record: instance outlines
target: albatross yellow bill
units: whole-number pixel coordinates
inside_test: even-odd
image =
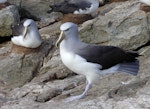
[[[58,48],[59,43],[64,39],[63,35],[63,31],[61,31],[61,32],[58,39],[55,44],[56,47]]]
[[[25,38],[27,34],[28,28],[29,27],[25,27],[23,35],[23,38]]]

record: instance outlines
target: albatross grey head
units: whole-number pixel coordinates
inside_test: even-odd
[[[23,37],[25,38],[30,29],[34,29],[36,27],[35,23],[32,19],[28,19],[26,20],[25,20],[23,24],[24,28]]]
[[[60,28],[61,32],[59,37],[57,41],[56,42],[55,46],[58,47],[59,43],[61,42],[64,37],[63,38],[63,33],[65,33],[65,38],[68,39],[73,38],[72,36],[71,38],[72,34],[74,37],[75,38],[78,38],[78,29],[77,25],[71,22],[67,22],[63,24],[60,26]]]

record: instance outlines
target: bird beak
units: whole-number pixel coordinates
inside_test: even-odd
[[[61,31],[61,32],[58,39],[55,44],[56,47],[58,48],[59,43],[64,39],[63,36],[63,31]]]
[[[23,35],[24,39],[26,37],[28,29],[28,27],[25,27]]]

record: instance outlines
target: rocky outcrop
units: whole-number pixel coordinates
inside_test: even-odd
[[[126,1],[128,2],[118,3],[114,3],[107,5],[103,6],[105,7],[99,9],[99,11],[100,15],[95,19],[84,24],[83,24],[80,34],[83,40],[87,42],[93,43],[110,45],[119,46],[126,49],[135,49],[146,43],[150,40],[150,33],[149,35],[150,28],[147,27],[150,25],[148,19],[148,14],[147,14],[143,11],[139,10],[140,4],[138,4],[138,1]]]
[[[43,21],[49,18],[49,21],[47,21],[47,25],[48,23],[52,23],[58,21],[58,18],[59,20],[62,16],[62,14],[57,14],[56,12],[57,16],[57,17],[54,15],[55,13],[49,14],[46,12],[48,11],[50,7],[48,6],[53,3],[54,3],[55,0],[43,0],[45,1],[41,0],[34,1],[32,0],[9,0],[7,1],[11,4],[13,4],[19,7],[20,14],[22,18],[31,18],[38,21],[38,20],[42,20]]]
[[[51,48],[52,46],[52,42],[50,41],[48,42],[44,42],[39,48],[35,49],[28,49],[23,47],[15,46],[17,45],[8,44],[4,46],[1,47],[0,54],[0,81],[2,81],[6,87],[12,88],[14,87],[21,86],[28,82],[32,80],[37,73],[38,75],[38,72],[42,64],[44,58],[47,54]],[[10,47],[11,46],[13,47]],[[3,50],[4,49],[6,50]]]
[[[11,26],[16,24],[20,21],[20,17],[18,11],[18,10],[15,6],[11,5],[7,7],[0,10],[0,34],[1,38],[3,36],[8,36],[12,35],[12,33]]]
[[[101,77],[98,85],[93,87],[89,91],[86,97],[83,99],[67,103],[65,101],[68,97],[82,93],[85,87],[85,77],[81,75],[77,75],[72,72],[65,67],[62,63],[59,54],[59,50],[54,47],[54,44],[60,32],[59,27],[62,23],[60,22],[55,23],[57,16],[53,19],[50,17],[43,15],[41,20],[37,22],[39,29],[41,35],[43,40],[43,43],[41,47],[37,49],[27,49],[13,45],[11,42],[0,44],[0,109],[18,109],[22,108],[27,109],[69,109],[92,109],[90,108],[99,109],[141,109],[145,109],[149,108],[150,104],[150,92],[149,94],[150,87],[150,73],[149,75],[150,67],[149,69],[150,63],[150,46],[142,47],[141,46],[150,41],[149,33],[150,25],[150,13],[146,13],[140,10],[138,0],[132,0],[128,1],[124,0],[127,2],[112,3],[99,8],[96,18],[88,21],[79,26],[80,34],[81,38],[83,41],[92,43],[119,46],[126,49],[137,49],[142,48],[138,51],[143,55],[139,57],[140,63],[140,70],[138,76],[133,76],[123,73],[119,73],[107,75]],[[26,3],[22,5],[25,7],[29,7],[36,4],[40,4],[41,0],[36,1],[34,0],[23,1],[26,2],[30,2],[30,6],[26,6]],[[36,12],[34,15],[39,16],[39,14],[36,15],[37,12],[37,6],[34,10],[33,8],[31,12],[32,13]],[[42,0],[42,4],[48,3],[49,0]],[[18,1],[20,0],[11,0],[13,1]],[[34,2],[32,5],[31,1]],[[54,2],[54,0],[49,1]],[[45,13],[45,8],[43,10]]]
[[[149,95],[150,82],[149,67],[150,63],[149,61],[150,49],[146,48],[141,49],[141,52],[145,50],[146,50],[143,55],[145,56],[140,57],[140,63],[141,65],[139,74],[135,77],[125,74],[118,74],[108,75],[104,77],[102,77],[98,86],[93,86],[90,90],[85,98],[80,100],[74,101],[69,103],[65,103],[65,99],[69,96],[71,96],[70,94],[76,95],[80,93],[84,90],[85,83],[85,79],[83,76],[79,75],[73,76],[69,78],[66,78],[62,80],[55,80],[40,82],[41,78],[31,82],[19,88],[16,88],[8,93],[2,96],[1,97],[1,101],[3,101],[3,105],[0,109],[18,109],[21,107],[27,109],[25,108],[32,109],[42,109],[40,108],[47,109],[51,108],[60,109],[71,109],[69,108],[76,109],[88,108],[103,109],[111,109],[114,107],[117,109],[132,109],[134,108],[139,109],[143,108],[146,109],[148,108],[150,104]]]

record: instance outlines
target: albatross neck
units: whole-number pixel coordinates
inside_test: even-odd
[[[74,49],[79,45],[80,45],[81,42],[79,37],[77,33],[69,35],[66,34],[65,43],[67,49],[69,50],[73,50]]]

